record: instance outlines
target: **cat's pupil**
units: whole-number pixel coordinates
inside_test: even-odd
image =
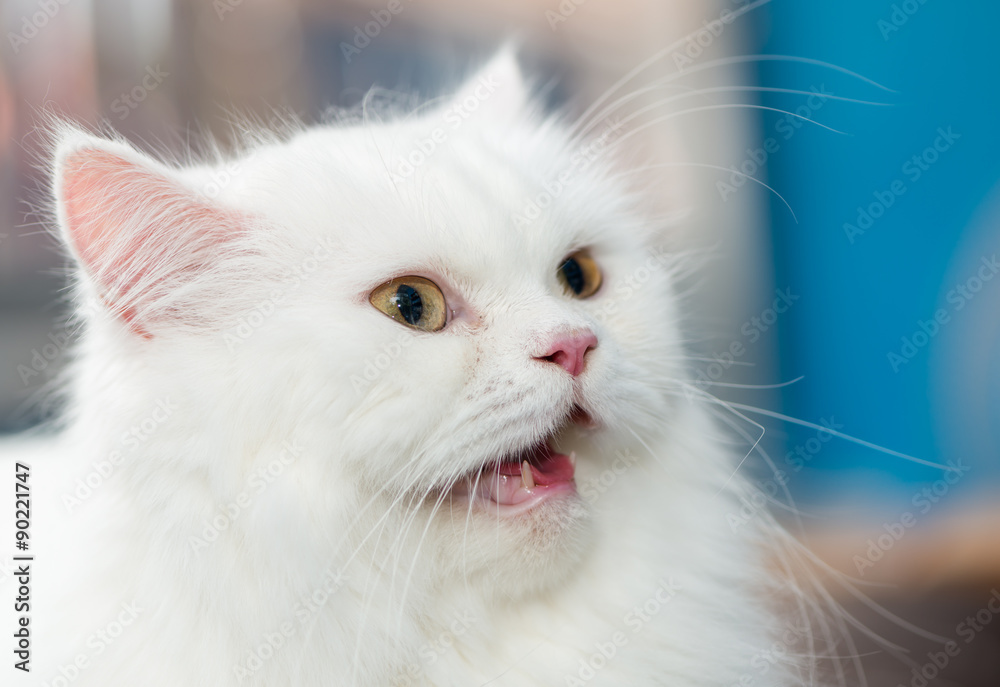
[[[423,305],[422,300],[417,290],[407,284],[403,284],[398,287],[395,296],[395,302],[404,320],[411,325],[415,325],[421,320],[423,309]]]
[[[584,290],[585,286],[585,277],[582,269],[578,262],[574,259],[570,258],[561,266],[561,270],[568,286],[577,294],[581,294]]]

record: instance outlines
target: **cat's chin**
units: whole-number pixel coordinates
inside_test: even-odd
[[[478,570],[489,583],[483,591],[494,595],[497,602],[504,602],[556,588],[577,566],[589,543],[590,512],[577,490],[575,479],[576,467],[573,454],[561,454],[552,448],[553,436],[524,451],[487,462],[482,468],[463,475],[448,491],[449,507],[442,509],[442,524],[456,535],[443,539],[450,542],[435,569],[440,575],[455,575],[465,581]]]
[[[575,473],[575,454],[565,455],[553,450],[547,440],[528,451],[487,464],[480,470],[466,475],[457,481],[450,493],[453,502],[466,502],[469,508],[483,510],[497,517],[515,517],[557,499],[574,498],[576,494]]]

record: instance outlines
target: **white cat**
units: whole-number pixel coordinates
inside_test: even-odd
[[[86,321],[69,387],[68,415],[60,439],[4,446],[4,520],[14,508],[15,460],[30,487],[30,613],[9,611],[21,584],[13,573],[1,587],[5,641],[28,616],[30,673],[13,672],[16,684],[60,686],[187,686],[586,685],[757,686],[814,684],[814,642],[833,633],[789,580],[786,537],[762,511],[732,524],[749,493],[712,420],[702,391],[688,381],[666,229],[652,225],[608,161],[614,129],[587,143],[533,102],[512,53],[504,51],[452,98],[411,116],[301,128],[282,138],[255,140],[235,161],[174,167],[149,158],[122,141],[61,128],[54,163],[56,219],[62,239],[79,266],[78,301]]]

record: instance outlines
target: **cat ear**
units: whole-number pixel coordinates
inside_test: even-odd
[[[180,183],[167,168],[143,156],[124,143],[97,138],[76,131],[62,137],[55,158],[55,192],[59,223],[65,242],[80,265],[102,304],[116,317],[124,321],[133,332],[148,338],[156,325],[167,319],[192,318],[179,294],[183,286],[207,271],[220,245],[239,233],[240,222],[233,214],[216,207]]]
[[[462,117],[480,110],[484,118],[488,118],[492,121],[511,122],[521,117],[531,102],[531,92],[517,59],[516,47],[511,43],[504,47],[483,67],[464,83],[448,105],[448,111]]]

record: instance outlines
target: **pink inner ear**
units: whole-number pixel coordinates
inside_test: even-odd
[[[155,301],[172,282],[194,274],[209,265],[219,244],[235,235],[240,226],[236,217],[204,203],[174,181],[147,168],[105,150],[85,149],[69,154],[63,162],[61,196],[70,242],[88,272],[98,284],[103,302],[138,334],[149,338],[148,318],[170,314],[165,311],[157,313]]]

